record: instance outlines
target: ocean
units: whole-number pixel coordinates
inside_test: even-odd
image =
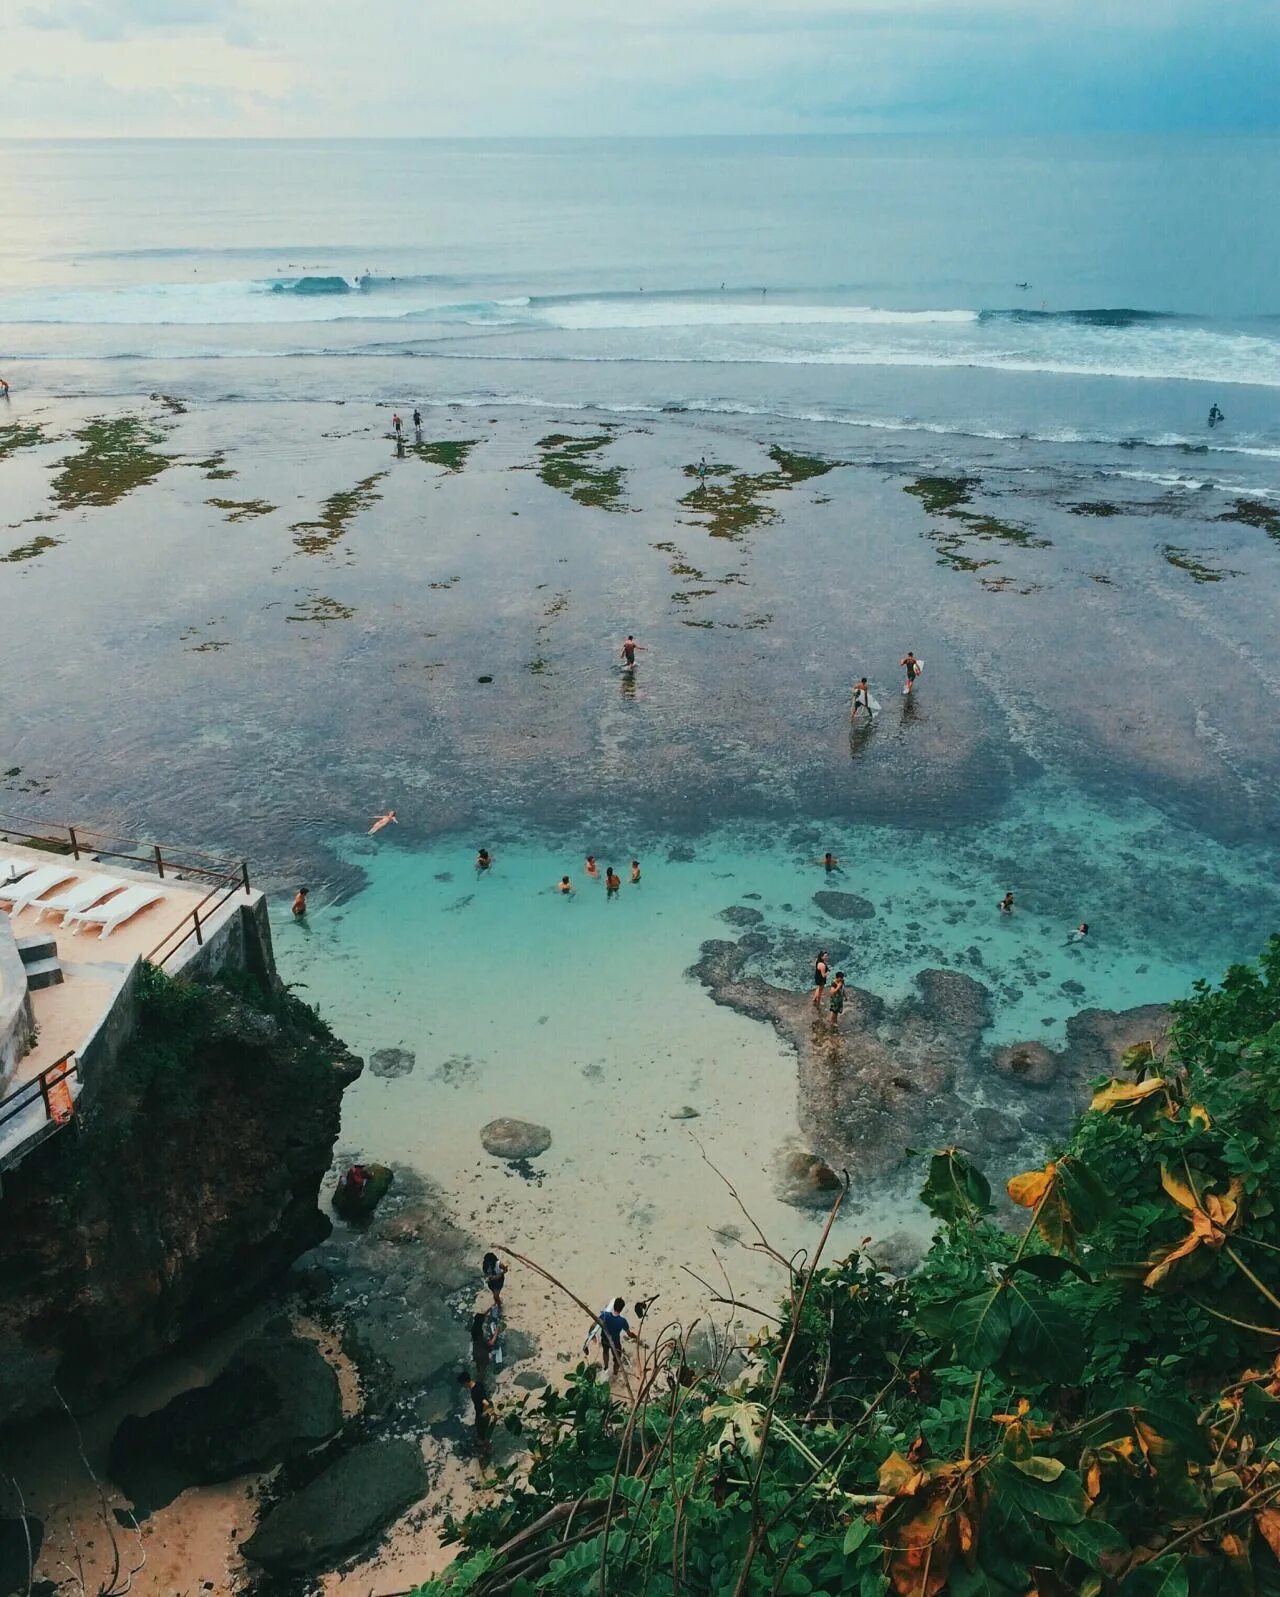
[[[854,983],[901,1007],[940,966],[980,981],[993,1006],[964,1115],[938,1101],[930,1135],[1003,1165],[1044,1152],[1027,1088],[993,1072],[990,1051],[1021,1039],[1062,1046],[1078,1013],[1166,1001],[1255,952],[1280,921],[1275,838],[1280,821],[1280,140],[1266,139],[832,140],[0,143],[0,371],[13,390],[0,418],[1,812],[70,819],[243,856],[274,893],[280,968],[359,1052],[395,1047],[415,1055],[410,1076],[366,1075],[348,1094],[340,1152],[411,1167],[462,1220],[572,1276],[589,1300],[625,1281],[697,1312],[689,1277],[742,1219],[704,1151],[785,1250],[811,1240],[812,1216],[779,1200],[778,1162],[796,1151],[843,1155],[797,1087],[795,1051],[754,1014],[715,1002],[689,973],[707,941],[741,940],[750,979],[798,992],[828,943]],[[921,1231],[904,1131],[901,1180],[857,1184],[837,1241]],[[546,1123],[552,1148],[524,1180],[481,1153],[480,1125],[506,1113]],[[862,906],[843,925],[816,901],[829,848]],[[865,672],[884,707],[875,725],[849,727],[849,686]],[[581,873],[586,853],[624,872],[616,899]],[[389,424],[418,406],[426,437],[398,453]],[[897,663],[909,647],[927,662],[910,699]],[[617,659],[627,631],[644,649],[633,675]],[[313,889],[306,923],[287,913],[300,882]],[[744,1287],[770,1288],[739,1248]],[[498,864],[475,880],[478,846]]]

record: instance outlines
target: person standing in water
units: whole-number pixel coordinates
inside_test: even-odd
[[[295,918],[305,917],[307,910],[307,902],[309,891],[307,887],[303,886],[298,889],[292,904],[292,913]]]
[[[631,861],[630,874],[630,879],[632,884],[639,884],[641,880],[641,868],[638,860],[634,859]]]
[[[1012,891],[1008,891],[1004,897],[999,903],[998,908],[1002,914],[1011,914],[1014,908],[1014,895]]]
[[[605,881],[607,896],[611,896],[617,893],[621,885],[621,880],[610,864],[606,870]]]
[[[1212,405],[1208,415],[1208,426],[1212,429],[1221,422],[1225,420],[1224,414],[1215,401]]]
[[[815,960],[813,975],[814,985],[811,1002],[814,1009],[819,1011],[826,986],[829,969],[826,950],[820,950]]]
[[[492,857],[489,851],[485,848],[480,848],[475,861],[475,868],[478,873],[489,870],[492,864]]]
[[[593,879],[598,879],[600,873],[596,862],[594,856],[587,854],[584,867],[586,875]]]
[[[863,675],[854,686],[851,714],[851,723],[856,721],[859,710],[865,710],[869,721],[872,717],[869,690],[867,678]]]
[[[555,889],[559,894],[568,896],[574,894],[574,889],[571,883],[569,876],[565,875],[560,880]]]
[[[626,670],[630,671],[636,668],[636,652],[644,646],[638,645],[632,635],[628,633],[621,648],[621,656]]]
[[[900,662],[906,673],[904,688],[904,694],[910,695],[913,690],[914,683],[920,673],[920,663],[910,649]]]
[[[422,431],[422,418],[420,410],[415,407],[413,414],[413,422],[415,433],[415,441],[420,444],[423,440]]]

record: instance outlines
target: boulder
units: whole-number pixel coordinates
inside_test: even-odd
[[[271,1571],[297,1574],[331,1570],[344,1558],[362,1548],[426,1492],[429,1478],[418,1443],[396,1439],[365,1442],[341,1456],[308,1485],[269,1510],[251,1537],[240,1545],[245,1557]]]
[[[394,1079],[410,1074],[416,1062],[415,1051],[401,1047],[388,1047],[374,1050],[369,1057],[369,1065],[372,1075]]]
[[[874,905],[858,895],[830,889],[817,891],[813,895],[813,903],[826,915],[835,920],[860,920],[875,917]]]
[[[811,1207],[829,1209],[841,1185],[840,1179],[827,1163],[811,1152],[795,1149],[784,1154],[779,1163],[778,1195],[784,1201],[799,1207]]]
[[[358,1195],[340,1183],[336,1186],[332,1199],[332,1207],[342,1218],[350,1220],[366,1218],[372,1214],[394,1179],[394,1172],[388,1167],[378,1164],[364,1164],[368,1179]]]
[[[1054,1082],[1058,1072],[1058,1057],[1041,1042],[1032,1041],[1005,1046],[997,1050],[993,1058],[993,1067],[998,1074],[1021,1081],[1030,1086],[1043,1086]]]
[[[289,1336],[257,1338],[245,1345],[211,1384],[180,1394],[151,1415],[128,1415],[116,1430],[109,1453],[109,1471],[142,1514],[163,1506],[188,1486],[223,1481],[245,1473],[264,1470],[312,1449],[336,1433],[343,1421],[338,1377],[313,1342]]]
[[[535,1157],[546,1151],[552,1140],[551,1132],[546,1127],[510,1117],[502,1117],[486,1124],[481,1131],[481,1140],[485,1151],[496,1157],[512,1161]]]

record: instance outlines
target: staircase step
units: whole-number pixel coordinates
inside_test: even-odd
[[[25,966],[28,986],[29,990],[37,990],[59,984],[64,981],[64,974],[59,960],[55,958],[34,961]]]
[[[14,939],[21,959],[25,966],[39,961],[54,958],[57,954],[56,936],[38,934]]]

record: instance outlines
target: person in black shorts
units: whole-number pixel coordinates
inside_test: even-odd
[[[819,1010],[825,990],[829,969],[826,950],[820,950],[815,960],[813,975],[814,987],[811,1001],[814,1008]]]
[[[495,1305],[501,1303],[501,1296],[508,1268],[500,1262],[496,1254],[491,1251],[486,1253],[482,1261],[482,1274],[487,1287],[491,1291]]]
[[[845,1004],[845,979],[843,971],[837,971],[832,984],[828,1002],[833,1032],[839,1029],[840,1018]]]
[[[914,683],[920,673],[919,663],[910,649],[900,662],[906,673],[904,692],[909,695],[912,691]]]
[[[487,1393],[482,1383],[464,1369],[459,1375],[459,1383],[468,1390],[473,1406],[476,1440],[476,1453],[481,1459],[488,1456],[494,1422],[494,1412]]]

